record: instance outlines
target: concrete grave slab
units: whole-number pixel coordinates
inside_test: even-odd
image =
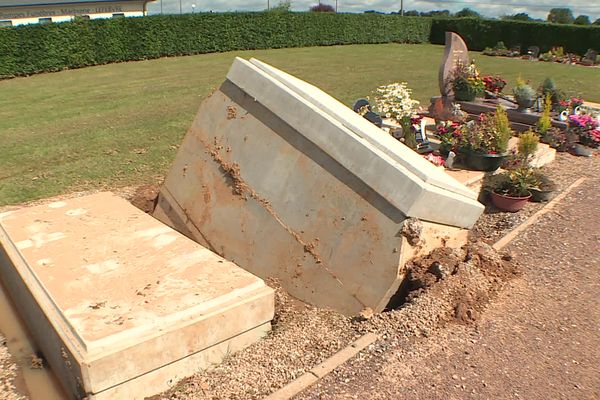
[[[313,86],[259,61],[236,59],[221,87],[204,101],[180,148],[160,193],[154,216],[226,258],[261,277],[276,277],[292,295],[321,307],[330,307],[346,314],[356,314],[367,306],[378,312],[384,308],[403,280],[405,263],[410,257],[443,244],[458,246],[466,241],[466,229],[473,225],[483,210],[475,193],[330,96]],[[407,239],[405,223],[419,219],[420,237]]]
[[[139,399],[161,392],[180,379],[221,361],[223,357],[252,343],[268,332],[274,311],[273,291],[260,279],[201,246],[110,193],[98,194],[17,210],[0,215],[0,277],[18,307],[36,342],[63,385],[73,398],[104,399]]]

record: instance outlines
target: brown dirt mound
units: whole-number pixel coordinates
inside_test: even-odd
[[[148,184],[137,187],[134,192],[128,199],[132,205],[147,213],[152,213],[156,205],[159,189],[160,191],[160,184],[156,183],[151,183],[153,184]]]

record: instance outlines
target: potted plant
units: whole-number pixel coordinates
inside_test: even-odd
[[[534,89],[526,83],[523,79],[519,78],[517,81],[517,85],[513,88],[513,93],[515,100],[518,105],[517,111],[528,113],[531,112],[531,109],[535,103],[536,99],[536,93]]]
[[[481,114],[477,120],[471,121],[461,127],[460,136],[459,150],[466,165],[471,169],[483,171],[493,171],[498,169],[507,156],[508,142],[512,134],[506,111],[499,105],[494,113]]]
[[[401,126],[402,130],[402,135],[405,144],[411,148],[416,149],[417,145],[413,123],[413,117],[420,102],[411,98],[412,91],[408,88],[406,82],[401,83],[393,83],[388,85],[384,85],[377,88],[375,98],[375,102],[378,110],[383,117],[393,120]]]
[[[587,147],[595,148],[600,145],[600,123],[590,115],[582,114],[580,115],[569,115],[568,120],[569,126],[567,134],[572,137],[574,142],[573,150],[576,155],[589,156],[593,155]]]
[[[540,138],[544,139],[552,126],[552,120],[551,116],[552,106],[551,94],[547,93],[544,97],[544,104],[542,112],[535,126],[535,131],[539,136]]]
[[[527,131],[519,135],[519,141],[517,145],[518,156],[522,161],[523,165],[528,165],[535,156],[539,143],[539,138],[537,134],[530,129]]]
[[[455,100],[460,101],[472,101],[477,97],[483,96],[485,87],[484,83],[480,76],[479,72],[474,64],[466,65],[458,61],[453,71],[453,76],[451,81]]]
[[[459,143],[460,139],[461,132],[460,127],[462,126],[458,122],[450,121],[440,121],[436,126],[436,136],[440,141],[439,152],[442,156],[446,157],[451,150],[456,150],[457,143]]]
[[[534,172],[534,177],[537,184],[529,189],[532,195],[530,200],[534,202],[546,202],[551,200],[555,195],[557,189],[557,185],[545,174],[538,170]]]
[[[563,91],[557,88],[553,79],[551,78],[546,78],[540,86],[538,90],[539,96],[545,98],[550,95],[552,107],[552,111],[554,111],[560,114],[560,112],[567,108],[568,106],[567,102],[563,102],[567,97]],[[565,105],[560,105],[562,101]]]
[[[507,83],[501,76],[484,76],[482,80],[483,80],[485,87],[485,97],[492,99],[497,99],[498,95],[502,92]]]
[[[538,183],[532,169],[527,167],[520,167],[515,169],[506,171],[495,176],[490,187],[491,191],[490,194],[492,203],[500,210],[511,212],[516,212],[522,209],[531,197],[530,188],[537,187]]]

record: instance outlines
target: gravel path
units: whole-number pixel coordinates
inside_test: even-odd
[[[403,341],[381,353],[372,350],[337,370],[318,384],[299,395],[296,399],[340,399],[344,398],[377,399],[401,398],[408,399],[600,399],[600,259],[598,251],[600,241],[600,192],[600,178],[593,175],[600,171],[600,158],[578,159],[564,155],[558,160],[566,167],[572,167],[571,178],[588,175],[589,179],[561,204],[514,241],[508,248],[518,262],[523,275],[511,281],[474,324],[450,324],[426,337]]]

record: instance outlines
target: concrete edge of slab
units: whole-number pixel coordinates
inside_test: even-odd
[[[268,396],[262,400],[285,400],[290,399],[315,383],[327,375],[336,368],[344,363],[377,340],[379,336],[373,333],[367,333],[323,362]],[[538,220],[542,216],[550,211],[571,192],[582,184],[587,179],[582,177],[569,186],[569,187],[539,210],[516,228],[497,241],[492,247],[498,251],[502,249],[518,236],[522,232]]]
[[[263,399],[264,400],[278,400],[289,399],[327,375],[336,368],[350,359],[367,347],[375,342],[380,336],[371,332],[362,336],[343,349],[338,352],[299,377],[295,379],[283,387]]]
[[[549,202],[525,221],[500,239],[492,246],[497,251],[498,251],[504,248],[522,232],[534,223],[545,214],[549,212],[571,192],[583,183],[587,178],[581,177],[573,183],[566,189]]]

